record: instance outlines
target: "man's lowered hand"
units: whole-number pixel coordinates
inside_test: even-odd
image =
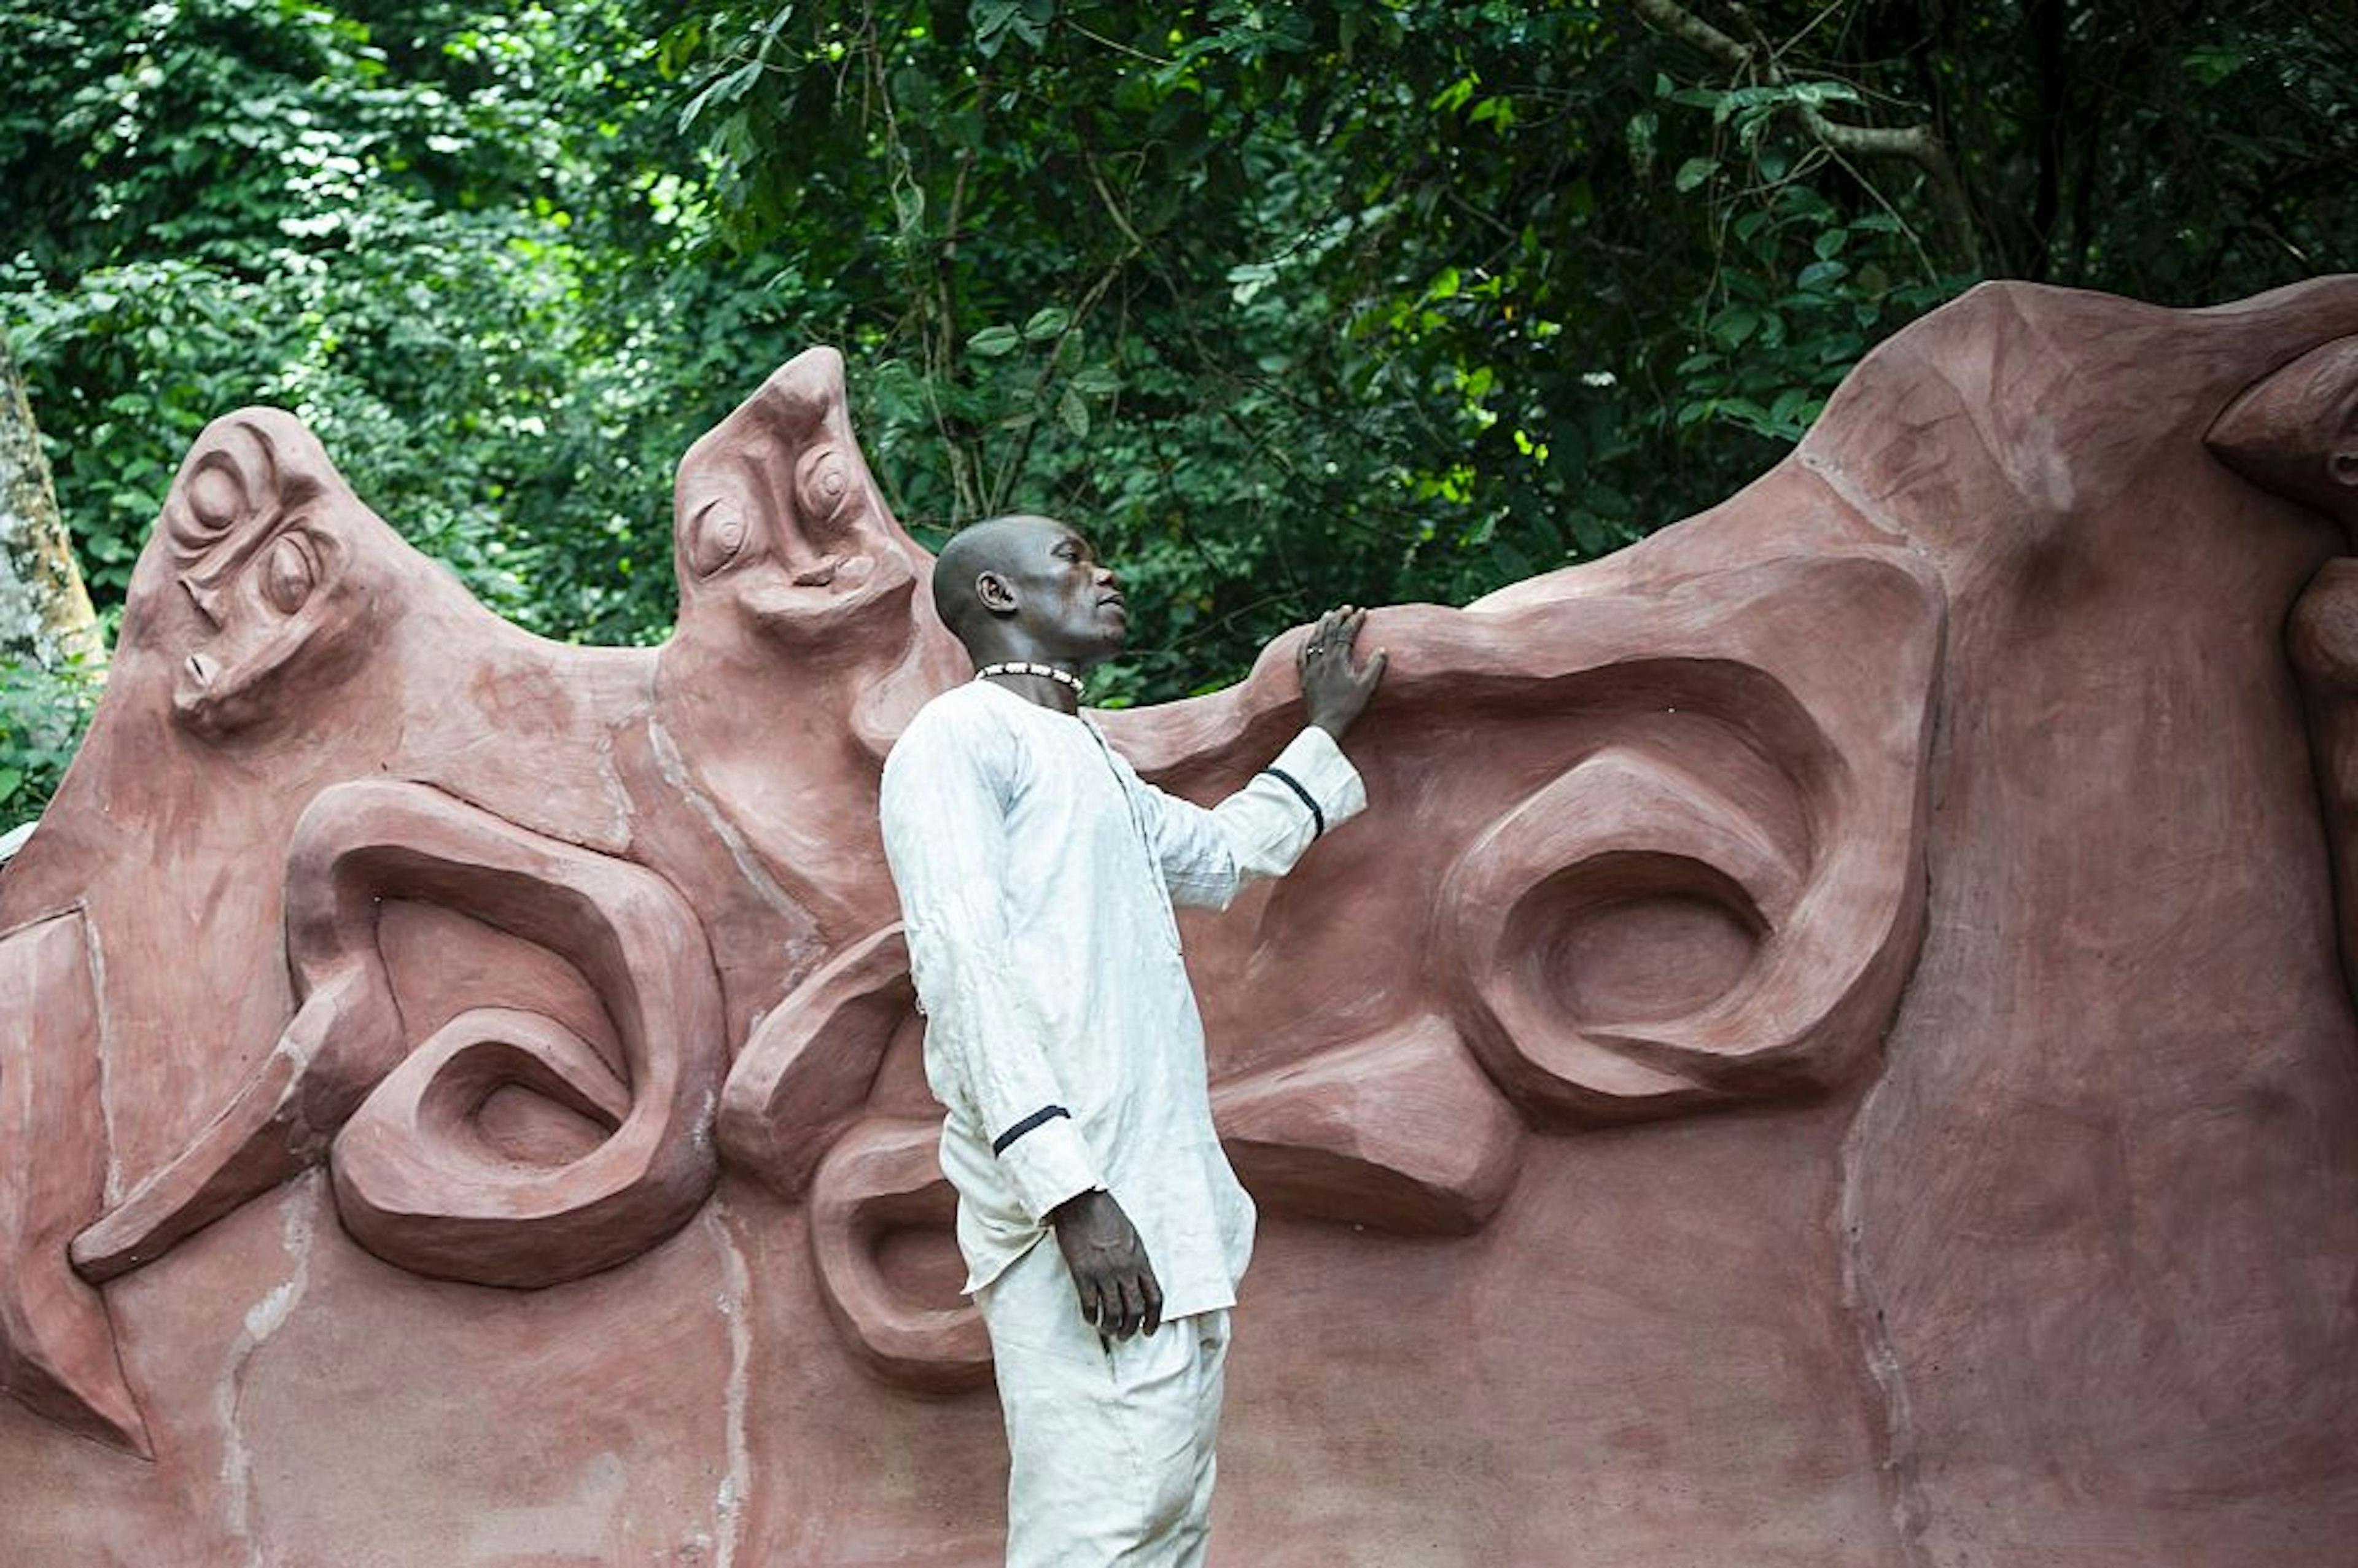
[[[1120,1340],[1141,1331],[1151,1336],[1160,1325],[1163,1303],[1161,1290],[1141,1237],[1110,1193],[1098,1189],[1076,1195],[1054,1209],[1048,1216],[1074,1281],[1084,1317],[1101,1336]]]

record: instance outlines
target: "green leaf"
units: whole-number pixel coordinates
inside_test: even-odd
[[[1730,347],[1738,347],[1754,335],[1763,322],[1761,313],[1747,307],[1731,306],[1714,318],[1708,329],[1712,336]]]
[[[1022,341],[1017,330],[1011,326],[1003,324],[982,329],[969,337],[966,345],[968,352],[979,358],[998,358],[1012,352]]]
[[[23,784],[25,776],[21,770],[11,768],[0,767],[0,801],[9,801]]]
[[[1071,312],[1060,307],[1046,307],[1033,313],[1022,327],[1022,335],[1024,341],[1036,343],[1055,338],[1062,334],[1071,322]]]
[[[1091,418],[1087,403],[1076,389],[1067,386],[1059,401],[1058,415],[1065,426],[1077,438],[1087,438],[1091,427]]]
[[[1480,84],[1478,73],[1462,77],[1431,99],[1428,108],[1442,114],[1451,113],[1460,108],[1470,100]]]
[[[1705,157],[1690,157],[1682,163],[1674,177],[1674,189],[1682,193],[1691,191],[1713,177],[1718,169],[1717,160]]]
[[[691,129],[708,111],[720,104],[742,100],[759,79],[763,67],[757,59],[718,77],[694,96],[682,112],[678,121],[678,129],[684,133]]]

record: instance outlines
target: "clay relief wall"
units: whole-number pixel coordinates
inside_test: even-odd
[[[1392,674],[1353,740],[1373,805],[1286,881],[1187,929],[1225,1139],[1265,1218],[1233,1362],[1214,1560],[1233,1564],[2326,1564],[2358,1524],[2358,918],[2336,917],[2358,874],[2358,279],[2330,278],[2203,312],[2017,285],[1985,286],[1877,349],[1794,453],[1743,492],[1617,555],[1452,608],[1379,610]],[[917,705],[966,673],[849,427],[840,359],[821,348],[793,360],[685,457],[676,487],[677,631],[654,650],[560,647],[504,624],[398,539],[289,415],[249,408],[216,420],[191,449],[136,572],[106,702],[55,806],[0,879],[0,1560],[32,1564],[914,1563],[971,1568],[994,1561],[1004,1465],[980,1326],[961,1302],[905,958],[874,825],[880,760]],[[1238,784],[1294,729],[1293,633],[1229,692],[1107,719],[1148,776],[1200,799]]]

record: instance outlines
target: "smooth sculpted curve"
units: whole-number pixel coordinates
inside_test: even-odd
[[[340,1213],[350,1234],[379,1257],[418,1273],[508,1286],[542,1286],[598,1271],[642,1252],[692,1217],[718,1175],[709,1128],[723,1065],[719,989],[698,925],[676,891],[643,869],[528,832],[416,784],[354,783],[323,791],[298,821],[289,859],[287,948],[301,1004],[264,1068],[191,1146],[74,1241],[75,1266],[98,1281],[132,1269],[330,1152]],[[614,1060],[557,1019],[516,1008],[468,1008],[413,1044],[379,943],[387,903],[406,899],[460,912],[570,963],[589,983],[612,1026]],[[596,1125],[595,1144],[577,1157],[544,1165],[488,1137],[477,1118],[492,1095],[514,1086]]]

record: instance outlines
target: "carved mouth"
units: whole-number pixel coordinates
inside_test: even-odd
[[[821,629],[861,623],[879,606],[900,602],[914,584],[914,574],[897,555],[833,555],[813,565],[791,572],[774,568],[733,579],[731,595],[739,613],[774,632],[798,638],[819,633]]]
[[[191,653],[184,664],[185,685],[195,687],[195,695],[208,695],[213,686],[218,668],[214,662],[202,653]]]
[[[804,588],[822,588],[834,586],[839,579],[848,586],[858,586],[871,576],[874,568],[873,558],[867,556],[848,557],[838,555],[827,557],[817,565],[795,574],[791,579],[795,586]]]

